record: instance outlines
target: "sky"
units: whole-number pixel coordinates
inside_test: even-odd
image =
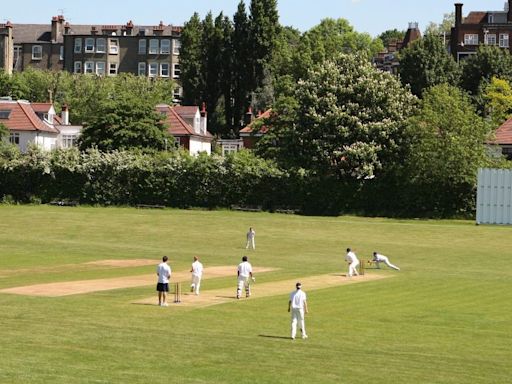
[[[0,10],[0,23],[4,23],[8,20],[14,24],[21,23],[49,24],[53,15],[63,14],[71,24],[84,24],[119,25],[131,20],[137,25],[157,25],[161,20],[165,24],[182,25],[197,11],[202,19],[210,9],[215,16],[222,12],[231,17],[236,11],[239,0],[146,0],[142,1],[126,0],[23,0],[19,2],[4,0]],[[408,22],[418,22],[420,30],[424,31],[429,22],[441,22],[444,14],[454,12],[454,2],[464,2],[463,12],[465,16],[471,11],[503,10],[505,0],[339,0],[278,0],[278,8],[281,24],[295,27],[303,32],[318,24],[323,18],[346,18],[358,32],[368,32],[374,37],[386,30],[395,28],[401,30],[407,29]],[[248,6],[250,0],[244,0]]]

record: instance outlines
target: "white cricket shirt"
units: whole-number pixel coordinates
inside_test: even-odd
[[[290,294],[291,308],[296,309],[304,309],[304,303],[306,300],[306,293],[301,290],[302,289],[297,289],[297,290],[293,292]]]
[[[201,262],[197,261],[196,261],[192,263],[192,273],[194,276],[201,277],[203,272],[203,266]]]
[[[162,283],[164,284],[169,283],[169,277],[167,277],[171,275],[171,270],[170,266],[167,263],[163,262],[157,266],[158,279],[158,283]]]
[[[238,272],[240,277],[249,277],[252,272],[252,267],[250,263],[246,261],[247,262],[243,262],[238,265]]]
[[[358,259],[354,252],[351,251],[347,253],[346,258],[345,258],[347,262],[351,263],[355,261],[358,261]]]

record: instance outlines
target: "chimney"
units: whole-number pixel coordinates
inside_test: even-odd
[[[13,30],[13,26],[9,20],[4,25],[0,25],[0,29],[5,29],[5,37],[3,46],[0,52],[0,63],[3,62],[3,67],[5,68],[0,69],[0,73],[2,70],[8,74],[12,74],[14,65],[15,65],[14,61]]]
[[[62,125],[70,125],[69,120],[69,112],[67,104],[64,104],[62,107],[61,117],[62,123]]]
[[[253,115],[252,108],[253,107],[249,106],[248,110],[245,114],[244,119],[244,125],[246,126],[250,124],[253,120]]]
[[[69,22],[66,22],[64,26],[64,34],[67,35],[69,34],[70,30],[70,26]]]
[[[127,24],[122,27],[123,33],[123,35],[131,36],[132,34],[133,29],[134,25],[131,19],[130,21],[126,23]]]
[[[59,31],[59,27],[58,18],[59,17],[55,16],[53,18],[52,16],[51,27],[51,39],[52,41],[56,41],[58,37]]]
[[[200,116],[201,116],[200,121],[200,130],[202,134],[206,134],[207,130],[207,115],[206,106],[205,102],[203,102],[201,107]]]
[[[455,28],[458,28],[462,23],[462,10],[463,4],[461,3],[455,3]]]

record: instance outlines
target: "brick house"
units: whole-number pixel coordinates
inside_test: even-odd
[[[463,18],[463,3],[455,3],[455,25],[451,31],[451,52],[456,60],[459,61],[471,55],[475,54],[480,44],[491,45],[496,45],[510,51],[511,47],[509,42],[512,31],[512,0],[508,0],[505,4],[504,10],[500,11],[473,11]]]
[[[495,140],[490,144],[501,146],[501,153],[506,156],[510,160],[512,160],[512,118],[510,118],[497,129],[495,135]]]
[[[30,144],[34,144],[45,150],[51,150],[57,148],[67,148],[75,145],[83,127],[69,124],[69,112],[66,106],[63,107],[62,113],[59,117],[55,111],[54,106],[50,103],[31,103],[21,100],[15,101],[2,99],[0,102],[0,123],[6,126],[9,131],[9,137],[6,139],[12,144],[17,145],[21,152],[26,152]]]

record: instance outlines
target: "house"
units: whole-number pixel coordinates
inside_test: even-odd
[[[65,20],[63,15],[53,17],[50,24],[14,24],[10,22],[0,25],[0,66],[5,72],[22,71],[28,68],[60,70],[66,70],[73,73],[86,73],[104,76],[114,76],[120,73],[130,73],[141,76],[179,79],[180,75],[179,53],[181,46],[181,35],[182,27],[164,24],[161,20],[158,25],[149,26],[135,25],[131,20],[122,25],[85,25],[71,24]],[[180,100],[182,92],[181,88],[177,87],[174,93],[174,99]]]
[[[168,131],[176,140],[179,146],[185,149],[192,155],[196,155],[201,152],[211,153],[213,137],[207,129],[207,114],[204,103],[201,110],[196,106],[172,106],[165,104],[159,104],[156,108],[158,112],[165,116],[164,120],[168,127]]]
[[[26,152],[30,144],[34,144],[45,150],[70,147],[75,145],[82,128],[81,126],[77,126],[69,124],[69,111],[66,105],[63,108],[61,117],[56,114],[53,104],[49,103],[32,103],[21,100],[15,101],[7,99],[0,99],[0,123],[6,126],[9,131],[8,141],[18,146],[21,152]]]
[[[476,54],[479,44],[492,45],[496,45],[510,51],[510,46],[509,42],[512,31],[512,0],[507,0],[503,11],[473,11],[463,18],[463,3],[455,3],[455,25],[451,31],[451,51],[455,59],[459,61],[471,55]]]
[[[268,132],[269,126],[264,125],[264,121],[271,116],[272,109],[269,109],[262,113],[259,113],[257,117],[253,118],[252,108],[249,108],[248,112],[246,113],[245,118],[246,126],[240,130],[239,135],[243,142],[243,147],[249,149],[253,149],[260,138]]]
[[[512,161],[512,118],[510,118],[498,128],[495,134],[495,139],[492,144],[500,146],[502,154]]]

